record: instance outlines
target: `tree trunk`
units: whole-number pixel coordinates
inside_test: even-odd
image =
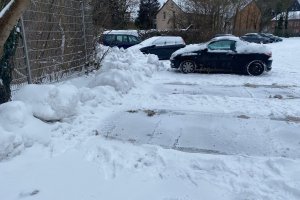
[[[3,11],[5,9],[7,9],[7,11],[3,13],[3,16],[0,16],[0,57],[2,57],[3,53],[3,48],[5,43],[11,32],[11,31],[17,23],[20,18],[27,7],[30,3],[30,0],[12,0],[4,7]]]
[[[14,55],[17,44],[17,40],[18,35],[15,26],[30,2],[30,0],[11,0],[2,8],[0,15],[0,104],[4,103],[10,100],[11,93],[10,88],[11,79],[12,67],[10,62],[12,61],[12,56]],[[7,3],[1,0],[1,5],[2,3]]]

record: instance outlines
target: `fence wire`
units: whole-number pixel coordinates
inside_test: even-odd
[[[14,65],[12,90],[16,90],[28,83],[47,83],[60,81],[60,80],[76,76],[86,72],[87,68],[91,69],[90,61],[94,60],[94,29],[92,21],[92,8],[89,0],[34,0],[31,4],[22,17],[23,25],[22,37],[20,40],[14,60]]]

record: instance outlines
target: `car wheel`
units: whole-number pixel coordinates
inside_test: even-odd
[[[180,65],[181,72],[184,73],[191,73],[195,72],[196,67],[194,62],[192,61],[183,61]]]
[[[258,76],[262,74],[263,74],[263,73],[265,70],[265,65],[259,61],[252,61],[252,62],[248,64],[247,69],[247,74],[253,76]]]

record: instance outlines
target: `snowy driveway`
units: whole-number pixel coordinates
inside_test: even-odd
[[[201,152],[217,154],[287,157],[294,158],[300,158],[300,83],[299,79],[300,71],[299,65],[300,59],[295,53],[300,52],[293,39],[284,43],[271,44],[274,59],[273,70],[259,77],[224,74],[182,74],[172,70],[163,71],[155,74],[151,80],[133,91],[123,100],[123,105],[102,124],[98,128],[99,133],[109,138],[140,144],[152,144],[159,145],[165,148],[170,148],[190,152]],[[287,53],[293,48],[293,54]],[[163,62],[168,66],[169,62]]]
[[[273,82],[266,84],[254,84],[254,80],[263,81],[273,75],[266,75],[262,77],[251,77],[235,75],[220,75],[200,74],[184,75],[170,70],[156,75],[146,86],[146,90],[131,94],[122,111],[116,113],[108,119],[104,126],[100,126],[98,131],[106,137],[141,144],[154,144],[169,148],[190,152],[199,152],[219,154],[263,156],[274,156],[300,158],[300,127],[299,108],[295,107],[300,104],[300,86]],[[212,82],[224,79],[224,84],[204,83],[203,78]]]

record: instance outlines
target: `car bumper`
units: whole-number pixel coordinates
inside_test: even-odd
[[[272,67],[272,63],[273,61],[274,60],[270,59],[265,63],[266,65],[266,71],[271,71]]]
[[[171,68],[175,68],[178,69],[180,65],[180,61],[176,60],[170,60],[170,62]]]

